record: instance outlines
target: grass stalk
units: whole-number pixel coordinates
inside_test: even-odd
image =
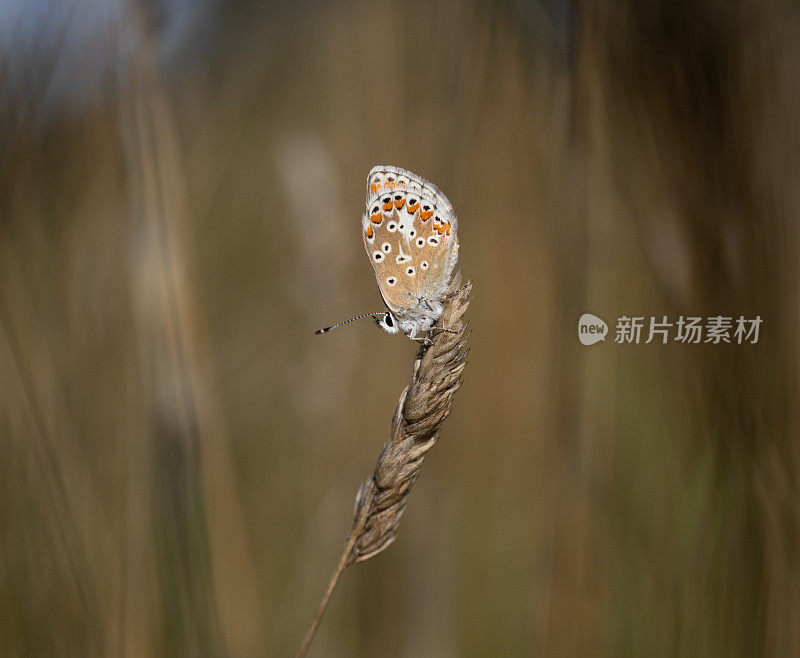
[[[462,318],[469,305],[472,285],[468,283],[462,287],[457,274],[444,301],[444,311],[436,327],[432,330],[430,344],[422,344],[415,360],[411,381],[401,394],[393,418],[391,436],[384,446],[373,473],[360,487],[355,502],[354,521],[341,556],[297,654],[297,658],[306,656],[334,590],[346,568],[353,564],[367,560],[379,554],[393,542],[412,487],[419,473],[425,456],[437,441],[441,424],[451,412],[453,396],[461,384],[461,375],[466,365],[468,333],[468,325]]]

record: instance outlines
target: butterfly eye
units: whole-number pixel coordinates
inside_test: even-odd
[[[390,277],[387,279],[387,283],[389,286],[393,286],[395,285],[397,280],[396,279],[395,277]]]
[[[378,251],[377,251],[373,254],[375,262],[381,262],[384,258],[384,254]]]
[[[391,245],[387,242],[386,242],[382,244],[382,249],[385,253],[389,253],[391,250]]]
[[[388,327],[394,327],[393,322],[392,315],[388,312],[385,316],[384,321]]]

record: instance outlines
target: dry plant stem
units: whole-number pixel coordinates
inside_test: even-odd
[[[360,487],[355,502],[354,521],[343,552],[298,653],[298,658],[306,655],[334,590],[344,570],[352,564],[364,561],[380,553],[393,542],[412,487],[420,471],[425,455],[436,442],[441,424],[450,413],[454,394],[461,384],[461,374],[466,364],[468,332],[463,316],[469,306],[472,283],[461,286],[461,276],[456,275],[444,304],[443,314],[431,333],[431,345],[422,345],[415,361],[411,382],[401,394],[394,414],[390,439],[385,443],[373,473]]]

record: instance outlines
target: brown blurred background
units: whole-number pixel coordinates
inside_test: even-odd
[[[397,541],[384,555],[346,571],[312,649],[313,656],[800,656],[800,461],[798,453],[800,130],[800,9],[793,3],[751,1],[586,3],[555,0],[264,3],[173,0],[5,0],[0,9],[0,651],[8,656],[293,656],[343,545],[358,484],[373,468],[416,348],[363,322],[318,338],[314,329],[382,306],[359,236],[366,173],[376,163],[398,164],[431,179],[449,195],[460,218],[461,267],[474,282],[470,363],[452,415],[414,490]],[[575,323],[587,311],[611,323],[620,315],[760,315],[764,320],[757,345],[579,345]]]

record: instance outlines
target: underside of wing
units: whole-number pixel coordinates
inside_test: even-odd
[[[446,293],[458,253],[457,219],[447,198],[434,186],[420,177],[397,167],[381,166],[372,169],[367,182],[367,209],[362,221],[362,235],[365,247],[374,268],[381,293],[389,309],[400,316],[411,314],[426,300],[438,300]]]

